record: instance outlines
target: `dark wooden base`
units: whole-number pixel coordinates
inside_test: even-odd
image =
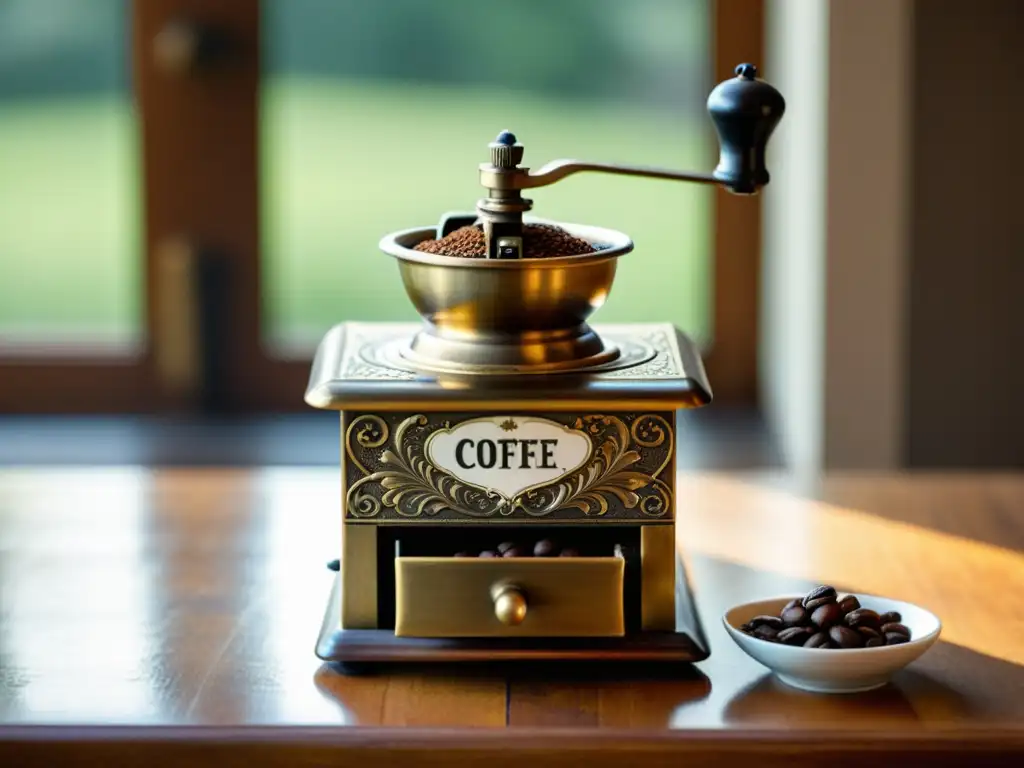
[[[430,638],[396,637],[391,629],[340,629],[339,576],[335,578],[316,649],[317,656],[341,673],[360,674],[376,670],[381,664],[438,662],[574,661],[696,662],[708,658],[710,651],[702,630],[680,562],[677,572],[681,575],[677,587],[677,632],[643,632],[616,638]]]

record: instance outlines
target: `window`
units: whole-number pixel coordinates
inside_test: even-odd
[[[478,196],[477,165],[487,157],[486,144],[507,126],[527,145],[526,164],[535,167],[559,156],[682,167],[707,167],[715,152],[703,103],[711,86],[706,0],[518,0],[387,0],[370,4],[361,0],[266,0],[263,5],[264,71],[262,101],[264,328],[271,346],[307,353],[339,316],[361,320],[416,320],[390,259],[376,253],[377,242],[386,232],[435,223],[446,209],[471,210]],[[711,188],[591,175],[532,192],[536,216],[622,228],[638,243],[638,258],[623,259],[616,280],[616,296],[599,313],[601,321],[672,321],[708,339]],[[410,182],[411,168],[425,180]]]
[[[0,0],[0,115],[0,138],[21,131],[16,165],[5,159],[0,180],[0,407],[7,410],[159,408],[174,404],[251,409],[301,408],[310,352],[327,328],[344,320],[415,320],[391,262],[376,250],[385,233],[435,222],[447,210],[471,210],[479,194],[475,171],[496,131],[511,127],[527,146],[527,166],[566,157],[708,169],[715,161],[714,135],[703,106],[708,90],[740,61],[761,58],[761,0],[524,0],[513,4],[487,0],[224,0],[214,4],[183,0],[96,0],[86,19],[72,0]],[[619,228],[633,236],[638,250],[621,264],[614,293],[594,322],[672,321],[702,342],[718,399],[753,399],[758,202],[693,185],[588,175],[533,193],[537,216]],[[404,183],[400,169],[421,165],[430,185]]]
[[[14,396],[51,402],[75,396],[61,387],[58,360],[85,362],[85,382],[97,384],[113,371],[110,395],[124,397],[143,388],[138,376],[144,333],[140,217],[141,197],[136,126],[129,76],[129,4],[123,0],[97,0],[87,5],[71,0],[0,0],[0,366],[0,402],[10,409]]]

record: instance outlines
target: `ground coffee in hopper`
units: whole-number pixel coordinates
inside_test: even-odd
[[[541,258],[587,254],[598,250],[585,240],[572,235],[560,227],[543,224],[524,224],[523,229],[523,258]],[[440,255],[470,258],[484,258],[486,254],[486,241],[482,227],[475,224],[457,229],[441,239],[423,241],[414,246],[415,250]]]

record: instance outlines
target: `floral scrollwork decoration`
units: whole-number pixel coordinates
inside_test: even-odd
[[[368,474],[353,484],[348,491],[349,504],[354,517],[371,517],[377,514],[381,505],[394,509],[396,513],[404,517],[435,516],[442,511],[451,510],[470,517],[488,517],[506,508],[507,502],[500,493],[472,486],[433,466],[422,453],[422,434],[411,434],[410,431],[422,430],[428,423],[426,416],[419,414],[406,419],[396,428],[391,448],[384,450],[379,459],[384,468]],[[382,488],[383,492],[379,499],[367,492],[374,487]]]
[[[657,414],[643,414],[634,420],[630,429],[630,433],[635,444],[643,448],[656,448],[661,446],[668,440],[668,444],[663,462],[651,473],[652,477],[657,478],[672,460],[674,444],[673,431],[672,427],[665,418]]]
[[[389,437],[389,426],[380,416],[366,414],[358,416],[351,421],[346,429],[345,436],[346,451],[350,460],[358,467],[363,474],[367,474],[369,470],[357,458],[358,452],[352,445],[353,441],[362,449],[372,449],[377,448],[385,444]]]
[[[628,510],[639,508],[644,515],[661,516],[671,508],[671,492],[663,482],[653,480],[651,475],[636,468],[642,454],[630,446],[630,438],[637,439],[617,416],[592,415],[575,419],[573,428],[585,432],[598,446],[591,460],[575,474],[544,487],[527,491],[512,502],[530,516],[545,516],[557,510],[574,508],[588,516],[603,516],[610,510],[610,498],[615,498]],[[665,439],[663,432],[660,439],[653,437],[647,442],[659,446]],[[656,423],[652,429],[662,429]]]

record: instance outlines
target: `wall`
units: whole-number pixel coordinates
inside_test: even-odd
[[[1010,0],[833,0],[829,3],[769,0],[767,31],[770,56],[765,75],[785,93],[789,107],[768,156],[774,179],[765,193],[765,239],[763,259],[762,403],[788,463],[797,471],[1024,465],[1024,316],[1024,225],[1018,188],[1024,169],[1018,136],[1024,121],[1024,88],[1017,51],[1024,50],[1024,2]]]
[[[907,461],[912,466],[1024,466],[1024,216],[1021,193],[1024,164],[1020,138],[1024,123],[1024,83],[1020,52],[1024,50],[1024,4],[1018,0],[929,0],[917,2],[914,36],[915,67],[912,222],[909,303],[909,366],[906,405],[908,414]]]
[[[768,421],[791,468],[812,473],[826,467],[891,467],[899,463],[902,454],[904,345],[902,335],[891,331],[905,320],[907,134],[908,130],[911,0],[836,0],[830,3],[799,0],[768,0],[766,31],[769,56],[765,76],[787,96],[787,111],[768,150],[772,181],[764,193],[765,225],[761,334],[762,403]]]
[[[786,462],[797,468],[815,468],[822,452],[822,392],[820,381],[823,344],[822,311],[827,109],[827,52],[828,4],[790,0],[766,0],[766,60],[762,75],[782,92],[787,101],[786,111],[770,142],[767,158],[771,181],[762,192],[764,209],[760,358],[762,406]]]
[[[909,225],[909,153],[912,107],[912,41],[914,10],[911,0],[834,0],[830,5],[829,40],[827,186],[824,289],[823,462],[826,467],[859,468],[891,468],[902,463],[906,421],[903,397],[907,358],[905,326]]]

